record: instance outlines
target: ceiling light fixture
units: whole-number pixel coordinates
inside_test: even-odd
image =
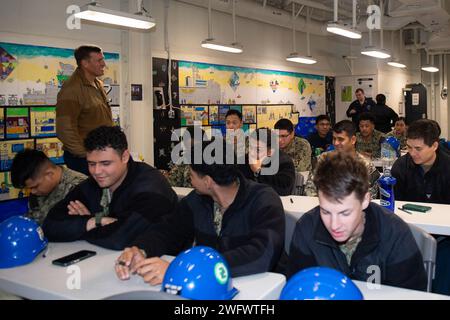
[[[380,16],[380,48],[376,47],[372,45],[372,31],[373,30],[369,29],[369,46],[365,47],[361,52],[361,54],[381,59],[386,59],[391,57],[390,51],[386,49],[383,48],[383,30],[382,19],[384,14],[383,7],[383,0],[380,0],[381,15]]]
[[[140,11],[134,14],[113,10],[102,7],[100,4],[94,1],[86,5],[81,7],[81,11],[74,14],[76,18],[109,24],[117,25],[131,28],[142,29],[149,29],[155,26],[156,24],[153,18],[149,16],[146,10],[141,5],[142,1],[138,2],[139,4]]]
[[[238,44],[234,44],[228,45],[217,42],[214,38],[210,38],[212,39],[206,39],[201,43],[201,47],[209,49],[227,52],[232,53],[242,53],[243,51],[243,47]]]
[[[438,72],[439,70],[440,69],[434,66],[428,64],[423,66],[422,65],[421,70],[428,72],[435,73],[433,72]]]
[[[312,56],[304,56],[297,54],[299,53],[293,52],[295,53],[291,53],[286,59],[288,61],[305,64],[313,64],[317,63],[317,59],[316,61]]]
[[[295,23],[295,19],[300,13],[304,7],[303,5],[297,14],[296,16],[295,14],[295,4],[296,3],[292,2],[292,14],[293,48],[293,52],[286,59],[287,61],[305,64],[313,64],[317,63],[317,60],[312,57],[310,53],[310,35],[308,27],[309,26],[310,16],[310,11],[308,7],[307,9],[307,35],[306,33],[307,41],[307,55],[301,55],[297,52],[296,51],[296,44]]]
[[[209,0],[208,5],[208,38],[201,42],[201,47],[209,49],[221,51],[231,53],[243,53],[243,46],[236,41],[236,31],[235,10],[235,0],[233,0],[232,14],[233,24],[233,41],[230,45],[218,42],[212,37],[211,11],[211,0]]]
[[[396,61],[390,61],[389,60],[388,65],[399,68],[406,68],[406,65],[400,62]]]
[[[388,50],[375,47],[376,46],[368,46],[361,51],[361,54],[377,58],[384,59],[391,57],[390,53]]]
[[[327,23],[327,31],[331,33],[353,39],[361,39],[362,37],[361,33],[356,28],[356,0],[353,0],[353,26],[349,27],[338,22],[338,0],[334,0],[334,21]]]
[[[353,39],[361,39],[362,37],[361,33],[358,31],[344,25],[342,25],[336,22],[329,22],[327,26],[327,30],[328,32],[342,36]]]
[[[428,52],[427,53],[427,59],[426,64],[421,67],[421,70],[432,73],[438,72],[439,70],[439,68],[435,67],[434,64],[434,56],[432,56],[432,60],[430,64],[430,56]]]
[[[389,65],[393,67],[400,68],[406,68],[406,64],[402,63],[400,59],[393,59],[387,63]],[[402,44],[402,29],[400,29],[399,32],[399,46],[397,56],[399,57],[401,52]],[[394,48],[394,31],[392,31],[391,34],[391,39],[393,53],[395,51]]]

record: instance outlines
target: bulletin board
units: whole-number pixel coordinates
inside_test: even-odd
[[[12,185],[10,171],[14,156],[19,152],[25,149],[36,149],[41,150],[56,164],[64,164],[62,143],[56,136],[55,118],[56,118],[55,106],[42,105],[44,106],[16,106],[12,107],[6,106],[0,108],[0,186],[0,201],[7,200],[11,200],[28,196],[30,191],[22,189],[15,189]]]
[[[285,118],[289,119],[293,122],[294,126],[298,123],[298,112],[292,112],[293,108],[293,104],[281,104],[271,105],[267,104],[261,105],[254,104],[250,105],[222,104],[214,105],[180,105],[181,115],[181,127],[196,125],[201,125],[206,128],[219,129],[224,135],[226,131],[225,122],[225,116],[230,109],[238,110],[243,116],[243,130],[246,131],[250,129],[254,129],[264,127],[273,128],[275,123],[280,119]]]
[[[0,181],[1,187],[0,200],[12,200],[28,196],[26,190],[17,190],[13,188],[10,177],[10,169],[12,160],[16,153],[26,148],[35,148],[43,151],[55,164],[63,164],[63,155],[62,144],[56,137],[56,112],[55,108],[57,95],[65,81],[70,78],[77,66],[74,56],[74,49],[31,45],[27,44],[0,42]],[[103,52],[106,64],[105,73],[101,78],[110,104],[115,126],[120,124],[120,54],[111,52]],[[1,203],[0,210],[5,207],[6,203]]]
[[[49,137],[56,136],[56,106],[50,106],[46,107],[44,106],[42,107],[32,107],[30,110],[31,132],[31,136],[36,137]]]

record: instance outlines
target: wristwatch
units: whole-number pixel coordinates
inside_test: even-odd
[[[95,225],[96,227],[100,227],[102,226],[101,222],[102,218],[102,216],[97,214],[96,216],[95,214]]]

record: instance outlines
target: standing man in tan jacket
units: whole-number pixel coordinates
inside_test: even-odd
[[[103,125],[109,126],[113,125],[112,115],[105,90],[103,88],[103,83],[97,78],[103,75],[106,66],[102,49],[96,46],[88,45],[83,45],[74,50],[74,55],[78,66],[70,78],[63,85],[57,97],[56,114],[56,130],[58,138],[63,142],[64,156],[65,163],[69,168],[83,173],[89,175],[86,159],[86,152],[83,145],[83,140],[91,130]]]

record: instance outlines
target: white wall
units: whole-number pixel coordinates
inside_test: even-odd
[[[450,72],[450,55],[442,56],[442,64],[441,61],[441,54],[430,59],[431,63],[434,59],[434,65],[438,67],[440,71],[436,73],[421,72],[422,83],[426,86],[427,92],[427,107],[428,118],[435,120],[441,125],[441,137],[448,139],[450,131],[449,116],[450,106],[449,99],[442,99],[441,94],[442,87],[448,87],[448,80]],[[434,83],[434,86],[431,84]]]
[[[92,25],[82,24],[81,30],[69,30],[66,26],[66,21],[69,15],[66,12],[67,7],[73,4],[81,6],[90,1],[83,0],[16,0],[12,1],[2,1],[0,13],[0,35],[1,41],[24,43],[30,44],[74,48],[79,45],[87,43],[95,43],[101,46],[106,51],[116,51],[120,50],[120,30],[109,28],[97,25]],[[120,0],[102,0],[104,6],[113,9],[120,9]]]
[[[345,70],[341,64],[333,57],[334,48],[330,41],[334,37],[323,37],[311,35],[311,54],[320,61],[312,66],[306,66],[286,61],[285,58],[293,51],[292,44],[292,30],[251,20],[236,17],[237,31],[237,39],[244,47],[244,52],[240,54],[228,54],[202,48],[199,44],[208,37],[208,14],[207,9],[193,6],[175,1],[171,1],[169,15],[169,42],[173,59],[181,59],[240,66],[271,69],[327,75],[331,75]],[[164,0],[154,0],[152,6],[152,16],[156,18],[158,24],[152,38],[152,51],[155,57],[167,57],[164,51],[163,8]],[[212,10],[212,34],[217,41],[231,43],[233,39],[232,19],[230,15]],[[306,38],[305,33],[297,32],[297,51],[306,55]]]

